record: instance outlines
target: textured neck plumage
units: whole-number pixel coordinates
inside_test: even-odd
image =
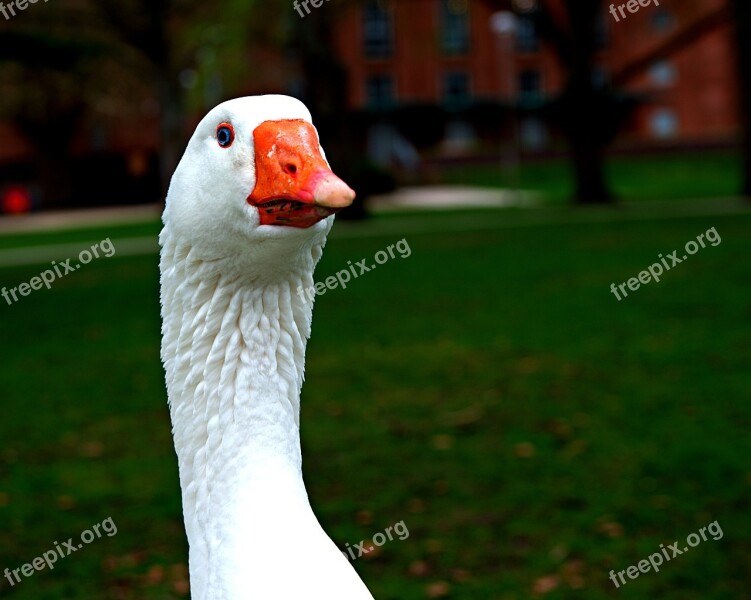
[[[162,274],[163,336],[162,357],[165,365],[175,444],[178,455],[187,532],[190,544],[193,598],[239,599],[237,574],[248,569],[231,563],[239,558],[252,561],[253,548],[267,544],[268,525],[291,512],[300,516],[310,511],[302,479],[299,433],[299,395],[303,380],[305,346],[310,333],[312,302],[297,293],[299,286],[311,287],[313,268],[321,252],[320,245],[309,252],[296,271],[273,277],[259,275],[255,280],[238,273],[231,277],[221,272],[223,261],[204,261],[197,258],[194,251],[163,233],[161,266]]]
[[[302,479],[299,422],[306,342],[311,332],[312,300],[298,290],[313,288],[313,270],[320,257],[328,227],[315,234],[265,243],[256,255],[205,257],[175,236],[166,225],[160,238],[163,330],[162,357],[165,367],[175,445],[179,463],[186,530],[190,546],[191,597],[195,600],[285,600],[304,597],[313,600],[373,600],[371,595],[348,562],[319,525],[311,509]]]

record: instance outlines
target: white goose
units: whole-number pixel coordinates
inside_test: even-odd
[[[355,193],[330,171],[306,106],[291,97],[274,95],[235,99],[217,106],[200,122],[172,179],[163,217],[164,228],[160,236],[163,333],[162,350],[182,491],[185,524],[189,545],[192,600],[222,600],[373,599],[351,565],[321,528],[311,508],[302,477],[299,432],[300,391],[303,382],[305,350],[311,327],[312,303],[298,288],[309,288],[336,211],[352,203]]]

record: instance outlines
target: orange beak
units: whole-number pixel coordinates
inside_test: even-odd
[[[291,120],[266,121],[257,126],[253,132],[255,152],[256,184],[247,201],[259,210],[261,224],[278,225],[306,228],[352,204],[356,193],[333,173],[321,154],[317,135],[312,125],[304,120]]]

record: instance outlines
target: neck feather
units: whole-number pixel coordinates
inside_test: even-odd
[[[218,593],[224,584],[216,580],[221,574],[213,564],[230,549],[238,535],[250,535],[237,529],[243,521],[241,511],[253,505],[269,517],[268,511],[284,506],[289,510],[310,510],[302,480],[299,432],[300,392],[304,375],[305,346],[310,333],[312,303],[296,290],[313,286],[314,255],[296,272],[287,272],[283,276],[251,278],[240,274],[225,276],[216,262],[199,260],[190,246],[165,239],[162,252],[163,360],[165,366],[175,445],[178,456],[186,522],[191,550],[191,569],[204,572],[192,578],[194,585]],[[225,564],[231,559],[225,556],[220,560]]]
[[[235,600],[309,597],[330,600],[373,600],[371,595],[338,549],[320,527],[310,507],[302,478],[299,430],[301,386],[303,382],[305,350],[311,327],[312,303],[301,290],[313,287],[313,269],[321,255],[325,233],[307,247],[298,245],[294,257],[274,255],[274,264],[263,271],[256,265],[218,259],[202,260],[193,247],[173,237],[166,226],[160,239],[161,255],[163,336],[162,351],[181,482],[186,530],[190,547],[191,596],[196,600]]]

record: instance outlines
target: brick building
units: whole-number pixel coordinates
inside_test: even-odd
[[[519,10],[516,21],[495,14],[500,4],[477,0],[367,0],[349,7],[337,22],[336,46],[350,76],[349,97],[352,107],[377,109],[416,103],[434,103],[447,107],[482,101],[499,101],[532,108],[560,90],[565,79],[556,57],[538,35],[529,14]],[[732,25],[728,21],[705,31],[685,47],[655,62],[648,68],[619,87],[642,100],[621,139],[639,142],[658,140],[691,143],[731,140],[738,130],[737,91]],[[615,17],[608,12],[607,2],[600,19],[596,78],[605,85],[614,73],[666,43],[675,33],[695,24],[726,6],[724,0],[663,0],[657,5],[649,4],[623,19],[614,3]],[[522,138],[534,143],[542,125],[533,118],[522,121]],[[513,0],[518,9],[535,7],[535,0]]]
[[[565,83],[565,74],[549,47],[542,41],[528,12],[540,0],[352,0],[338,4],[326,4],[316,10],[332,24],[334,52],[347,72],[349,107],[364,118],[355,129],[363,138],[356,140],[375,162],[409,167],[418,163],[415,148],[496,153],[499,142],[510,146],[518,139],[526,151],[562,148],[544,116],[546,101],[555,97]],[[640,6],[638,12],[611,15],[605,2],[599,25],[596,82],[603,85],[683,32],[698,28],[702,32],[673,52],[664,52],[617,87],[636,98],[629,122],[621,131],[616,143],[627,146],[661,145],[682,146],[735,143],[738,133],[737,86],[732,24],[728,18],[707,19],[725,7],[727,0],[659,0],[659,5]],[[110,202],[148,201],[158,198],[159,104],[155,97],[136,104],[122,97],[130,111],[109,110],[79,126],[61,164],[69,172],[67,194],[83,204],[101,202],[102,182],[117,182],[107,186]],[[298,56],[267,45],[248,50],[247,64],[255,65],[242,89],[201,89],[208,105],[230,94],[283,93],[305,96]],[[0,204],[9,185],[36,185],[45,169],[27,132],[8,121],[0,121]],[[58,202],[51,193],[41,194],[39,204],[52,205]],[[190,69],[180,74],[187,89],[194,78]],[[293,9],[282,19],[298,19]],[[548,0],[553,8],[563,0]],[[617,0],[615,10],[628,0]]]

